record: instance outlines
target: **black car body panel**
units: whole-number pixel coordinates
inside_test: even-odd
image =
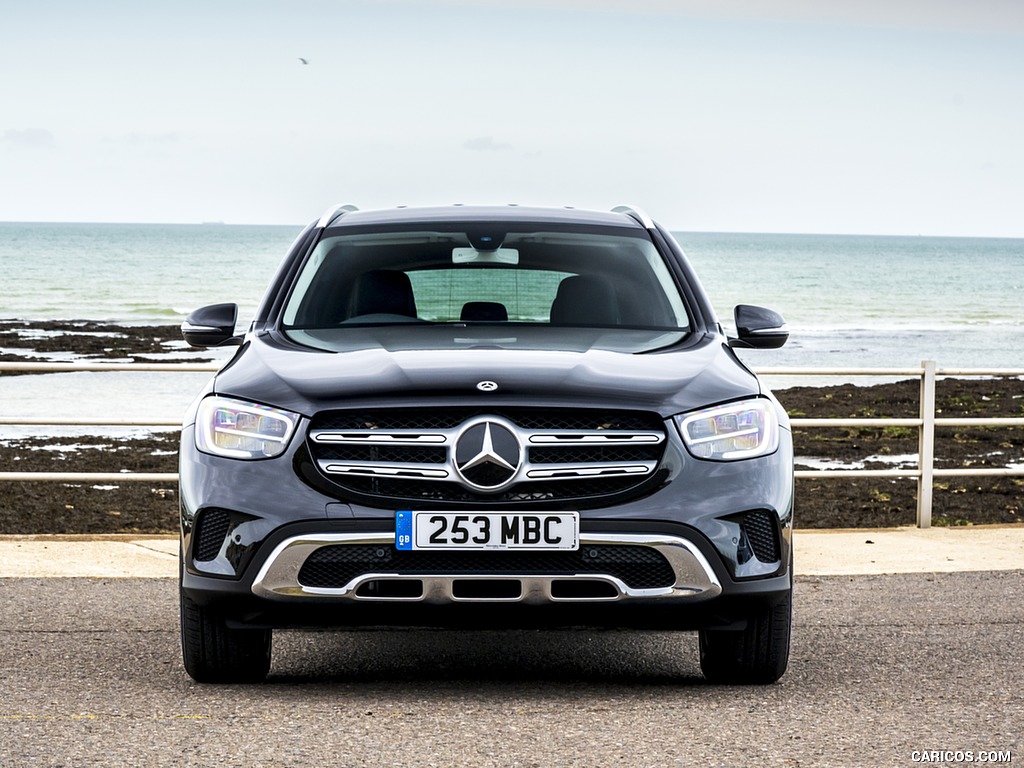
[[[735,362],[731,351],[711,334],[679,346],[673,354],[626,355],[583,347],[580,351],[494,349],[480,345],[454,350],[390,350],[383,344],[339,354],[313,352],[267,334],[257,338],[216,377],[215,392],[274,405],[310,416],[324,408],[347,407],[354,401],[390,401],[394,398],[473,398],[483,404],[503,399],[569,404],[583,402],[654,411],[665,417],[716,403],[759,395],[762,391],[755,376]],[[475,386],[482,380],[493,380],[499,385],[495,393],[480,393]],[[380,329],[367,329],[374,336]]]

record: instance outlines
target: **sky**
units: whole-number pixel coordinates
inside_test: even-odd
[[[1024,237],[1024,4],[1016,0],[513,0],[263,0],[90,2],[0,0],[0,221],[200,222],[304,224],[337,202],[367,208],[446,203],[517,203],[605,209],[624,203],[640,207],[672,230]]]

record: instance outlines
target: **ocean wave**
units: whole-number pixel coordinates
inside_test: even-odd
[[[172,307],[129,305],[126,312],[126,317],[131,318],[137,318],[142,317],[154,319],[172,319],[183,318],[188,313]]]
[[[909,319],[905,321],[893,321],[873,323],[860,322],[847,324],[787,323],[791,334],[803,334],[818,335],[842,333],[847,334],[874,334],[885,333],[910,334],[915,333],[984,332],[989,331],[1010,332],[1024,327],[1024,320],[1003,319],[987,321],[973,321],[951,322]]]
[[[680,238],[724,324],[731,328],[733,306],[743,302],[776,308],[789,322],[793,348],[801,344],[866,360],[886,354],[886,346],[898,346],[901,357],[915,349],[943,351],[947,339],[960,340],[957,356],[985,358],[1009,354],[1020,345],[1012,336],[1024,330],[1024,314],[1019,311],[1020,286],[1024,284],[1024,240],[857,237],[844,236],[680,233]],[[178,324],[195,308],[221,301],[239,302],[239,328],[252,317],[263,290],[296,234],[294,227],[17,224],[0,223],[0,262],[7,268],[3,316],[25,320],[91,320],[125,325]]]

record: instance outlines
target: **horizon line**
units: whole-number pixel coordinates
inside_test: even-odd
[[[937,239],[947,238],[962,239],[989,239],[1024,240],[1024,234],[1016,235],[942,234],[928,233],[840,232],[775,230],[777,231],[755,230],[686,229],[677,227],[664,226],[670,233],[725,235],[749,235],[843,237],[883,237]],[[28,220],[0,220],[0,225],[18,224],[69,225],[140,226],[178,226],[199,227],[203,226],[246,227],[262,226],[271,227],[293,227],[300,230],[307,226],[309,222],[303,224],[272,222],[239,222],[216,220],[190,221],[124,221],[42,220],[30,219]]]

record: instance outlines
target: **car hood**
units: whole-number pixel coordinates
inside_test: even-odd
[[[485,348],[455,349],[391,349],[375,347],[342,352],[313,351],[268,337],[250,338],[214,380],[215,392],[282,408],[310,416],[324,408],[389,406],[474,405],[549,405],[632,408],[654,411],[664,416],[760,393],[759,381],[737,359],[719,336],[709,335],[661,352],[637,354],[594,348],[567,350]]]

